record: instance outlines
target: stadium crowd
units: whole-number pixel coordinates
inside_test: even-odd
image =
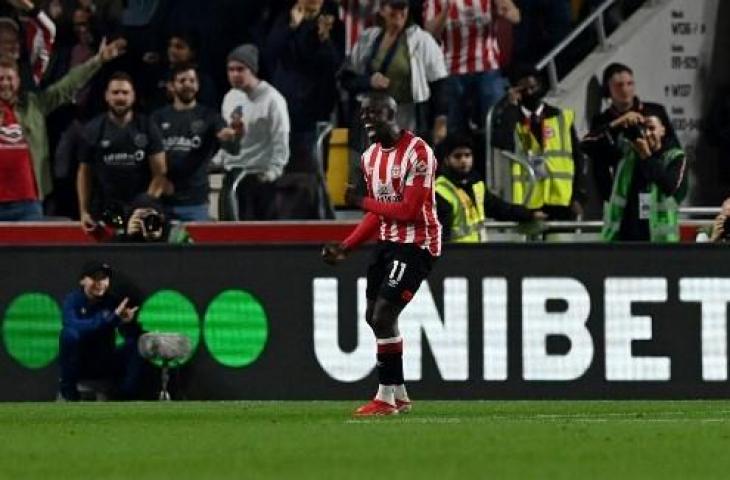
[[[358,95],[382,90],[398,103],[398,122],[433,144],[445,175],[439,195],[450,235],[463,230],[470,239],[485,215],[481,198],[495,199],[487,191],[475,196],[472,186],[485,189],[478,159],[461,173],[456,157],[449,163],[446,158],[459,152],[481,158],[486,112],[500,101],[494,144],[531,159],[538,183],[526,213],[504,206],[517,219],[569,219],[580,215],[585,198],[583,183],[585,154],[574,132],[572,112],[541,102],[547,86],[539,73],[526,69],[559,42],[579,19],[602,2],[595,0],[220,0],[209,2],[188,0],[4,0],[0,7],[0,104],[3,109],[0,130],[0,221],[76,218],[90,234],[102,223],[145,229],[148,222],[139,217],[139,205],[164,217],[185,221],[208,220],[208,173],[216,168],[224,174],[220,219],[311,219],[332,217],[314,144],[323,122],[349,128],[349,147],[359,154],[367,144],[359,120]],[[610,127],[594,124],[592,140],[610,131],[633,125],[642,113],[626,121],[624,114],[643,105],[634,95],[630,104],[617,110]],[[592,39],[586,38],[560,59],[559,68],[564,71],[590,49]],[[644,2],[624,0],[610,12],[609,29]],[[513,170],[513,203],[523,203],[525,171]],[[608,202],[614,179],[601,169],[601,193]],[[663,164],[657,159],[641,179],[650,183]],[[667,149],[651,145],[638,158],[661,156]],[[665,117],[658,116],[671,141],[675,137]],[[459,208],[475,209],[466,221]],[[611,171],[622,154],[616,146]],[[647,234],[640,227],[631,238]],[[239,196],[228,203],[231,189]],[[611,135],[597,141],[614,141]]]

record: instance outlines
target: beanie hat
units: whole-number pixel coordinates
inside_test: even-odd
[[[258,58],[259,54],[256,46],[252,44],[244,44],[237,47],[230,52],[227,58],[228,61],[237,61],[246,65],[254,74],[258,74]]]

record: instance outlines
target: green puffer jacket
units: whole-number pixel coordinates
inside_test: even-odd
[[[21,93],[14,110],[28,143],[32,159],[36,182],[38,186],[40,201],[52,191],[52,182],[47,134],[46,117],[57,108],[73,101],[75,93],[89,81],[100,68],[102,64],[98,57],[94,57],[83,64],[73,68],[62,78],[42,91]]]

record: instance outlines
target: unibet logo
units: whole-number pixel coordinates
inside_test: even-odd
[[[209,304],[204,317],[203,328],[203,337],[209,352],[213,358],[224,366],[238,368],[247,366],[254,362],[262,353],[268,338],[268,321],[264,308],[256,297],[243,290],[226,290],[217,295]],[[33,369],[45,368],[58,357],[58,340],[62,325],[62,313],[56,301],[45,293],[33,292],[22,294],[12,300],[6,310],[2,327],[2,335],[6,350],[13,359],[25,367]],[[180,292],[173,290],[161,290],[148,297],[141,306],[139,313],[139,321],[145,330],[150,331],[182,333],[191,341],[191,358],[197,348],[201,337],[200,319],[193,303]]]

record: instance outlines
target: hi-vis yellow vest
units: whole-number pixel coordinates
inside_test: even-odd
[[[477,243],[486,241],[486,230],[484,226],[485,216],[484,207],[485,191],[486,187],[483,181],[476,182],[472,186],[472,191],[474,195],[474,199],[463,189],[456,186],[446,176],[440,175],[436,181],[436,192],[450,204],[452,209],[451,242]]]
[[[545,205],[554,206],[569,206],[571,202],[575,167],[572,154],[571,128],[574,121],[574,113],[571,109],[560,110],[559,115],[543,120],[542,124],[544,141],[544,151],[541,147],[539,142],[532,133],[529,126],[524,123],[519,123],[515,129],[515,136],[516,154],[526,159],[542,158],[544,162],[543,178],[539,178],[535,184],[529,199],[524,199],[528,192],[530,178],[525,169],[517,163],[513,163],[512,172],[512,181],[513,203],[523,204],[529,209],[539,209]]]

